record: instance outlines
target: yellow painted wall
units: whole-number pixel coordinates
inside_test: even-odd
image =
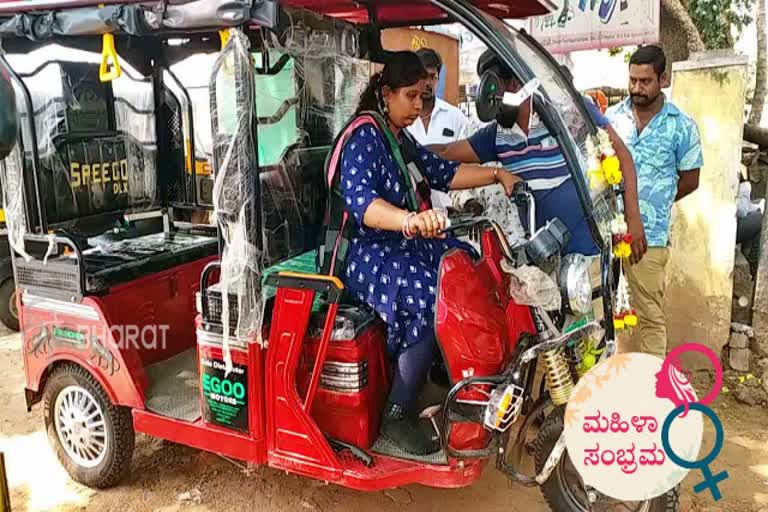
[[[700,60],[674,63],[672,75],[672,101],[696,121],[701,134],[705,164],[701,171],[699,189],[674,205],[671,235],[672,244],[670,261],[667,270],[666,305],[669,349],[686,342],[702,343],[719,352],[728,339],[730,330],[732,295],[732,278],[736,229],[736,210],[735,201],[741,152],[747,69],[746,57],[712,57]],[[692,367],[708,367],[704,359],[695,357],[685,362]]]

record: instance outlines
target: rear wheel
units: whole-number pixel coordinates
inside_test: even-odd
[[[663,495],[650,500],[639,502],[623,502],[600,496],[590,505],[582,481],[566,451],[550,476],[540,488],[552,512],[611,512],[615,511],[634,512],[677,512],[679,507],[679,485]],[[564,408],[558,407],[544,421],[533,446],[537,473],[541,472],[545,463],[561,434],[564,427],[563,418]]]
[[[128,471],[132,457],[135,438],[130,410],[113,405],[97,381],[84,369],[75,365],[66,365],[56,369],[47,381],[43,397],[45,424],[49,440],[63,466],[75,481],[92,488],[106,488],[116,485]]]
[[[8,278],[0,286],[0,321],[8,328],[15,331],[19,330],[18,310],[16,302],[16,292],[15,283],[13,278]]]

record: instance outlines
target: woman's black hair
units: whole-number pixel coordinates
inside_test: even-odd
[[[356,112],[369,111],[376,111],[383,112],[384,103],[381,91],[384,86],[388,86],[393,90],[414,85],[421,80],[428,79],[428,74],[417,54],[409,51],[400,51],[391,53],[382,71],[374,74],[371,78],[368,85],[362,94]]]

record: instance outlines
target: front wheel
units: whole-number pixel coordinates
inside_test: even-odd
[[[13,278],[7,278],[0,286],[0,321],[8,328],[14,331],[19,331],[19,327],[18,310],[16,302],[16,290],[15,283]]]
[[[108,488],[118,483],[129,469],[133,453],[135,437],[130,410],[113,405],[97,381],[84,369],[75,365],[65,365],[55,369],[46,384],[43,399],[45,424],[49,440],[59,460],[74,480],[90,488]]]
[[[544,497],[553,512],[586,512],[590,511],[599,512],[625,511],[638,512],[677,512],[679,507],[679,485],[662,495],[650,500],[638,502],[622,502],[602,497],[590,505],[580,477],[566,451],[550,476],[541,487]],[[537,474],[541,472],[547,459],[564,429],[563,417],[564,407],[557,407],[544,421],[533,446]]]

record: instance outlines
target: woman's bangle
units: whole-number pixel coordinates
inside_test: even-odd
[[[497,164],[494,168],[494,183],[498,183],[499,182],[498,175],[499,167]]]
[[[410,211],[403,219],[401,226],[401,231],[405,239],[413,239],[414,237],[410,230],[409,225],[408,227],[408,222],[411,218],[416,216],[416,213]]]

